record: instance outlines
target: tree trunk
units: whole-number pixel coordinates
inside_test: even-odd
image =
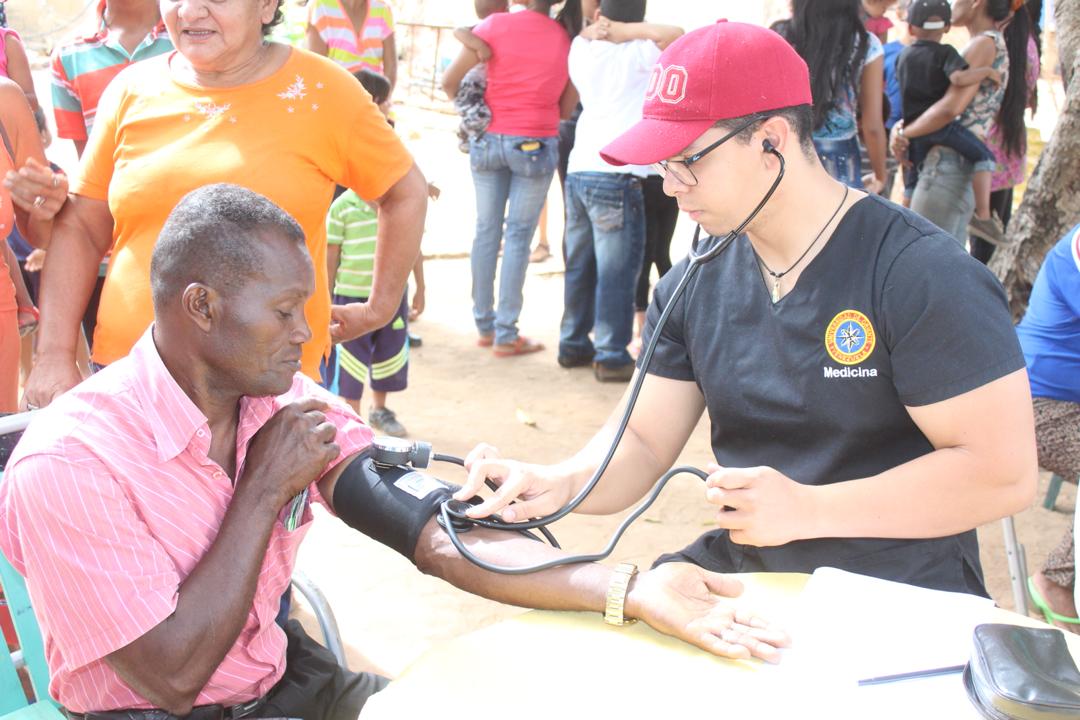
[[[1080,72],[1080,3],[1075,0],[1059,0],[1054,4],[1058,44],[1063,76],[1067,80],[1066,103],[1050,141],[1046,146],[1029,181],[1021,205],[1009,223],[1008,236],[1015,244],[997,250],[991,259],[990,268],[1005,286],[1014,319],[1019,320],[1025,312],[1033,282],[1048,250],[1072,227],[1080,220]]]

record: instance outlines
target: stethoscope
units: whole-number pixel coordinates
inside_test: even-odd
[[[513,567],[490,563],[471,553],[458,536],[474,526],[521,532],[535,538],[529,531],[539,530],[553,546],[560,547],[546,527],[573,512],[592,492],[608,467],[626,430],[662,331],[683,292],[700,268],[727,250],[768,203],[784,177],[785,163],[783,156],[767,138],[763,143],[763,150],[779,159],[779,172],[766,194],[740,225],[721,238],[711,236],[701,239],[701,226],[697,226],[688,256],[689,263],[661,314],[643,354],[626,406],[612,441],[603,459],[588,482],[569,503],[558,511],[542,517],[520,522],[505,522],[496,515],[487,518],[472,518],[467,515],[468,503],[451,499],[444,501],[439,508],[439,522],[460,554],[479,567],[492,572],[514,575],[525,574],[570,564],[603,560],[609,556],[628,527],[650,507],[671,478],[684,472],[704,480],[709,476],[703,470],[690,466],[678,466],[669,470],[659,479],[646,499],[622,521],[604,549],[600,553],[569,556],[529,566]],[[462,459],[444,455],[435,455],[436,459],[464,465]]]

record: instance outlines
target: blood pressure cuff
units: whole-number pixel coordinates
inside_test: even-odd
[[[459,487],[410,468],[401,466],[378,467],[366,452],[354,459],[343,471],[336,484],[333,495],[333,506],[338,517],[351,527],[400,553],[412,562],[420,533],[429,519],[437,513],[442,502],[450,497]]]

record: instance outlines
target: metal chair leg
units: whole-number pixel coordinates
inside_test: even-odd
[[[347,667],[345,652],[335,617],[322,591],[301,571],[294,569],[291,581],[292,586],[298,590],[311,607],[320,626],[325,645],[335,657],[339,665],[343,668]]]
[[[1023,546],[1018,542],[1013,516],[1002,518],[1002,527],[1010,577],[1014,597],[1015,611],[1023,615],[1028,615],[1028,609],[1026,585],[1027,577],[1026,560]]]

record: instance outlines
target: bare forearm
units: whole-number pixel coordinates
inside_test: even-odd
[[[239,490],[227,511],[220,530],[211,548],[181,585],[176,609],[172,615],[134,643],[109,656],[108,660],[125,681],[154,704],[179,716],[187,715],[202,690],[238,637],[250,612],[266,548],[277,513],[274,508],[248,501]]]
[[[862,129],[863,142],[866,147],[872,170],[876,179],[885,181],[887,170],[886,165],[887,139],[883,123],[867,123]]]
[[[418,257],[424,226],[427,204],[427,182],[418,168],[414,166],[382,201],[379,207],[379,223],[371,294],[369,301],[372,311],[385,322],[389,322],[400,303],[408,277]]]
[[[1037,472],[1034,452],[980,456],[963,447],[937,450],[873,477],[837,483],[814,488],[811,514],[815,526],[809,537],[851,537],[930,538],[956,534],[1022,510],[1029,505],[1034,495]]]
[[[54,237],[51,244],[49,260],[45,263],[39,299],[42,318],[39,333],[39,354],[68,355],[74,359],[80,323],[97,279],[101,262],[106,250],[96,245],[86,237],[65,208],[55,222]]]
[[[963,87],[973,85],[977,85],[990,76],[993,70],[988,65],[987,67],[973,68],[955,71],[948,76],[951,84]]]
[[[461,556],[433,517],[421,533],[415,556],[417,567],[425,573],[437,576],[464,590],[507,604],[540,609],[579,611],[603,610],[611,571],[606,567],[594,564],[577,564],[524,575],[501,575],[483,570]],[[459,536],[468,550],[487,562],[502,566],[518,567],[537,564],[565,555],[544,543],[531,541],[516,533],[477,528]]]

